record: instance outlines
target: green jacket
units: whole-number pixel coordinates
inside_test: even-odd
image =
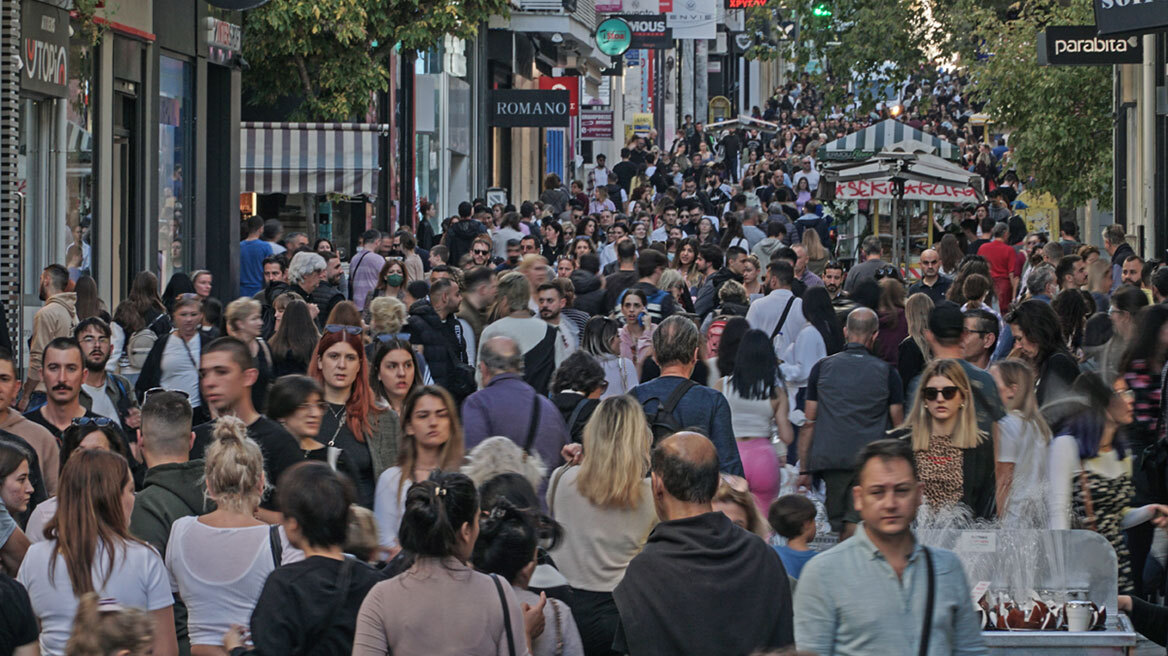
[[[184,463],[164,464],[149,469],[146,474],[142,491],[136,495],[130,525],[131,534],[151,544],[164,556],[172,524],[180,517],[205,514],[215,509],[214,501],[204,499],[202,482],[204,461],[200,459]]]

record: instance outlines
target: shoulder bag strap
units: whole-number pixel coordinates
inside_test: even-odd
[[[679,384],[666,400],[662,408],[667,414],[672,414],[681,400],[688,391],[696,385],[692,380],[686,379]]]
[[[349,299],[353,301],[354,283],[357,271],[358,271],[361,264],[370,251],[368,250],[363,250],[361,257],[357,260],[356,264],[351,267],[350,268],[348,284]]]
[[[540,395],[537,393],[533,393],[533,407],[531,420],[523,449],[525,453],[529,453],[539,428],[541,417],[542,408]]]
[[[271,525],[269,531],[269,540],[271,552],[274,564],[278,569],[282,564],[282,553],[283,547],[279,532],[279,525]]]
[[[935,577],[934,566],[931,552],[928,547],[923,547],[927,571],[927,591],[926,604],[920,643],[919,656],[927,656],[929,650],[929,646],[931,630],[931,622],[935,601]]]
[[[569,417],[567,424],[569,435],[571,435],[573,427],[584,407],[589,399],[586,397],[577,403]]]
[[[789,299],[779,320],[771,334],[770,339],[772,342],[781,331],[787,319],[796,297],[792,294],[791,298]]]
[[[560,480],[569,467],[568,464],[554,470],[549,486],[548,505],[549,515],[554,518],[554,506],[555,494]]]
[[[514,638],[510,621],[510,610],[501,584],[496,574],[491,574],[490,576],[494,583],[497,590],[503,613],[504,625],[508,646],[508,650],[509,656],[517,656]]]

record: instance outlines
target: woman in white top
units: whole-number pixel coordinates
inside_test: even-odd
[[[1035,383],[1033,370],[1024,362],[1015,358],[995,362],[990,369],[1007,414],[997,422],[1000,436],[995,475],[997,488],[996,501],[1002,526],[1006,528],[1047,528],[1048,522],[1045,506],[1045,494],[1047,489],[1046,454],[1051,437],[1049,426],[1039,411],[1034,392]]]
[[[1080,374],[1073,387],[1074,400],[1063,400],[1071,406],[1069,416],[1054,427],[1049,453],[1049,490],[1047,495],[1051,529],[1085,528],[1100,533],[1112,544],[1118,560],[1118,587],[1120,594],[1133,594],[1136,579],[1132,576],[1130,557],[1123,531],[1151,520],[1158,527],[1168,526],[1168,506],[1153,504],[1137,507],[1130,506],[1135,491],[1131,479],[1131,458],[1120,432],[1121,428],[1133,421],[1133,400],[1124,378],[1116,379],[1111,389],[1094,373]],[[1073,527],[1072,518],[1080,518]]]
[[[207,497],[215,501],[217,509],[205,515],[183,517],[173,522],[166,552],[166,563],[173,589],[186,604],[192,656],[226,655],[222,643],[224,634],[242,619],[250,617],[268,575],[280,564],[304,559],[303,554],[290,546],[280,527],[262,522],[254,517],[266,484],[260,447],[247,436],[245,423],[234,417],[226,416],[216,420],[212,442],[206,451],[204,471]]]
[[[200,394],[198,365],[203,347],[211,340],[200,328],[203,318],[202,299],[195,293],[186,293],[176,296],[171,311],[173,330],[169,335],[160,335],[148,354],[135,385],[139,397],[143,397],[147,391],[156,387],[186,393],[194,412],[194,423],[198,424],[210,419],[209,411],[204,407]]]
[[[621,580],[629,562],[640,551],[657,520],[648,477],[652,437],[642,408],[633,396],[623,395],[602,400],[584,429],[582,464],[561,466],[551,476],[547,496],[549,511],[564,528],[564,541],[552,551],[556,564],[573,590],[575,615],[587,653],[605,653],[612,643],[619,617],[612,593]]]
[[[843,350],[845,340],[830,298],[824,287],[816,286],[807,289],[802,300],[802,310],[806,323],[796,336],[795,340],[782,355],[781,373],[787,385],[789,406],[792,411],[791,421],[798,426],[803,425],[803,416],[798,399],[799,394],[805,390],[813,366],[823,358]]]
[[[604,371],[607,387],[600,397],[602,399],[627,393],[639,383],[636,368],[632,360],[620,355],[620,327],[616,320],[607,317],[595,316],[587,320],[581,341],[581,350],[595,357]]]
[[[134,485],[127,462],[121,455],[93,449],[74,453],[63,468],[58,487],[58,510],[45,529],[47,540],[34,544],[29,548],[16,578],[27,589],[33,610],[40,624],[40,654],[47,656],[64,656],[78,606],[78,596],[95,591],[101,599],[114,599],[120,606],[148,611],[153,627],[153,655],[158,656],[175,656],[177,652],[173,612],[173,598],[162,559],[153,548],[130,535],[128,527],[134,501]]]
[[[377,481],[374,505],[374,513],[378,526],[380,544],[388,549],[391,556],[399,552],[398,532],[405,506],[407,493],[415,483],[427,480],[433,470],[457,471],[462,462],[464,454],[463,434],[456,403],[451,395],[441,386],[416,386],[403,403],[401,439],[398,464],[384,471]]]
[[[790,445],[794,440],[793,430],[788,419],[788,401],[773,346],[767,334],[760,330],[751,329],[744,334],[737,350],[732,375],[723,377],[715,386],[725,397],[730,407],[733,429],[747,482],[760,508],[767,508],[776,496],[781,482],[779,470],[781,463],[771,442],[772,427],[776,427],[779,438],[784,445]]]

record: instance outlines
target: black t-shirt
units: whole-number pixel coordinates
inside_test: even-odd
[[[606,313],[615,308],[619,298],[625,291],[639,280],[638,271],[621,271],[619,270],[605,277],[606,301],[606,305],[605,309]]]
[[[302,457],[297,440],[278,423],[261,414],[258,419],[247,427],[247,436],[258,444],[263,455],[265,471],[268,484],[274,488],[281,474],[288,468],[300,462]],[[195,439],[190,454],[191,460],[204,458],[205,451],[212,441],[214,421],[201,424],[194,429]],[[271,510],[276,510],[274,489],[267,494],[261,503],[261,507]]]
[[[37,619],[33,611],[28,593],[22,585],[7,575],[0,574],[0,609],[4,609],[0,614],[0,656],[11,656],[17,648],[37,641],[39,635]]]
[[[42,412],[43,406],[25,414],[24,417],[37,424],[47,429],[57,440],[59,445],[61,441],[63,430],[59,429],[48,420],[45,417]],[[92,419],[104,419],[104,417],[87,410],[83,416]],[[125,437],[122,433],[120,426],[115,423],[114,427],[123,438],[124,443],[128,446],[128,442],[125,441]]]
[[[357,501],[359,505],[372,509],[376,482],[373,472],[372,458],[367,443],[357,441],[347,424],[338,421],[343,415],[344,405],[330,404],[330,410],[324,414],[316,441],[326,445],[333,441],[334,446],[342,449],[356,476],[354,480],[357,492]]]
[[[357,561],[350,562],[350,578],[343,597],[338,590],[342,562],[321,556],[312,556],[303,561],[278,567],[268,578],[257,601],[251,619],[252,637],[257,654],[276,654],[296,656],[347,656],[351,653],[357,615],[363,601],[371,588],[383,579],[382,574]]]

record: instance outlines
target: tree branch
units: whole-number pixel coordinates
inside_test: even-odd
[[[301,80],[306,95],[311,103],[316,103],[316,97],[306,65],[302,56],[297,53],[294,58]]]

